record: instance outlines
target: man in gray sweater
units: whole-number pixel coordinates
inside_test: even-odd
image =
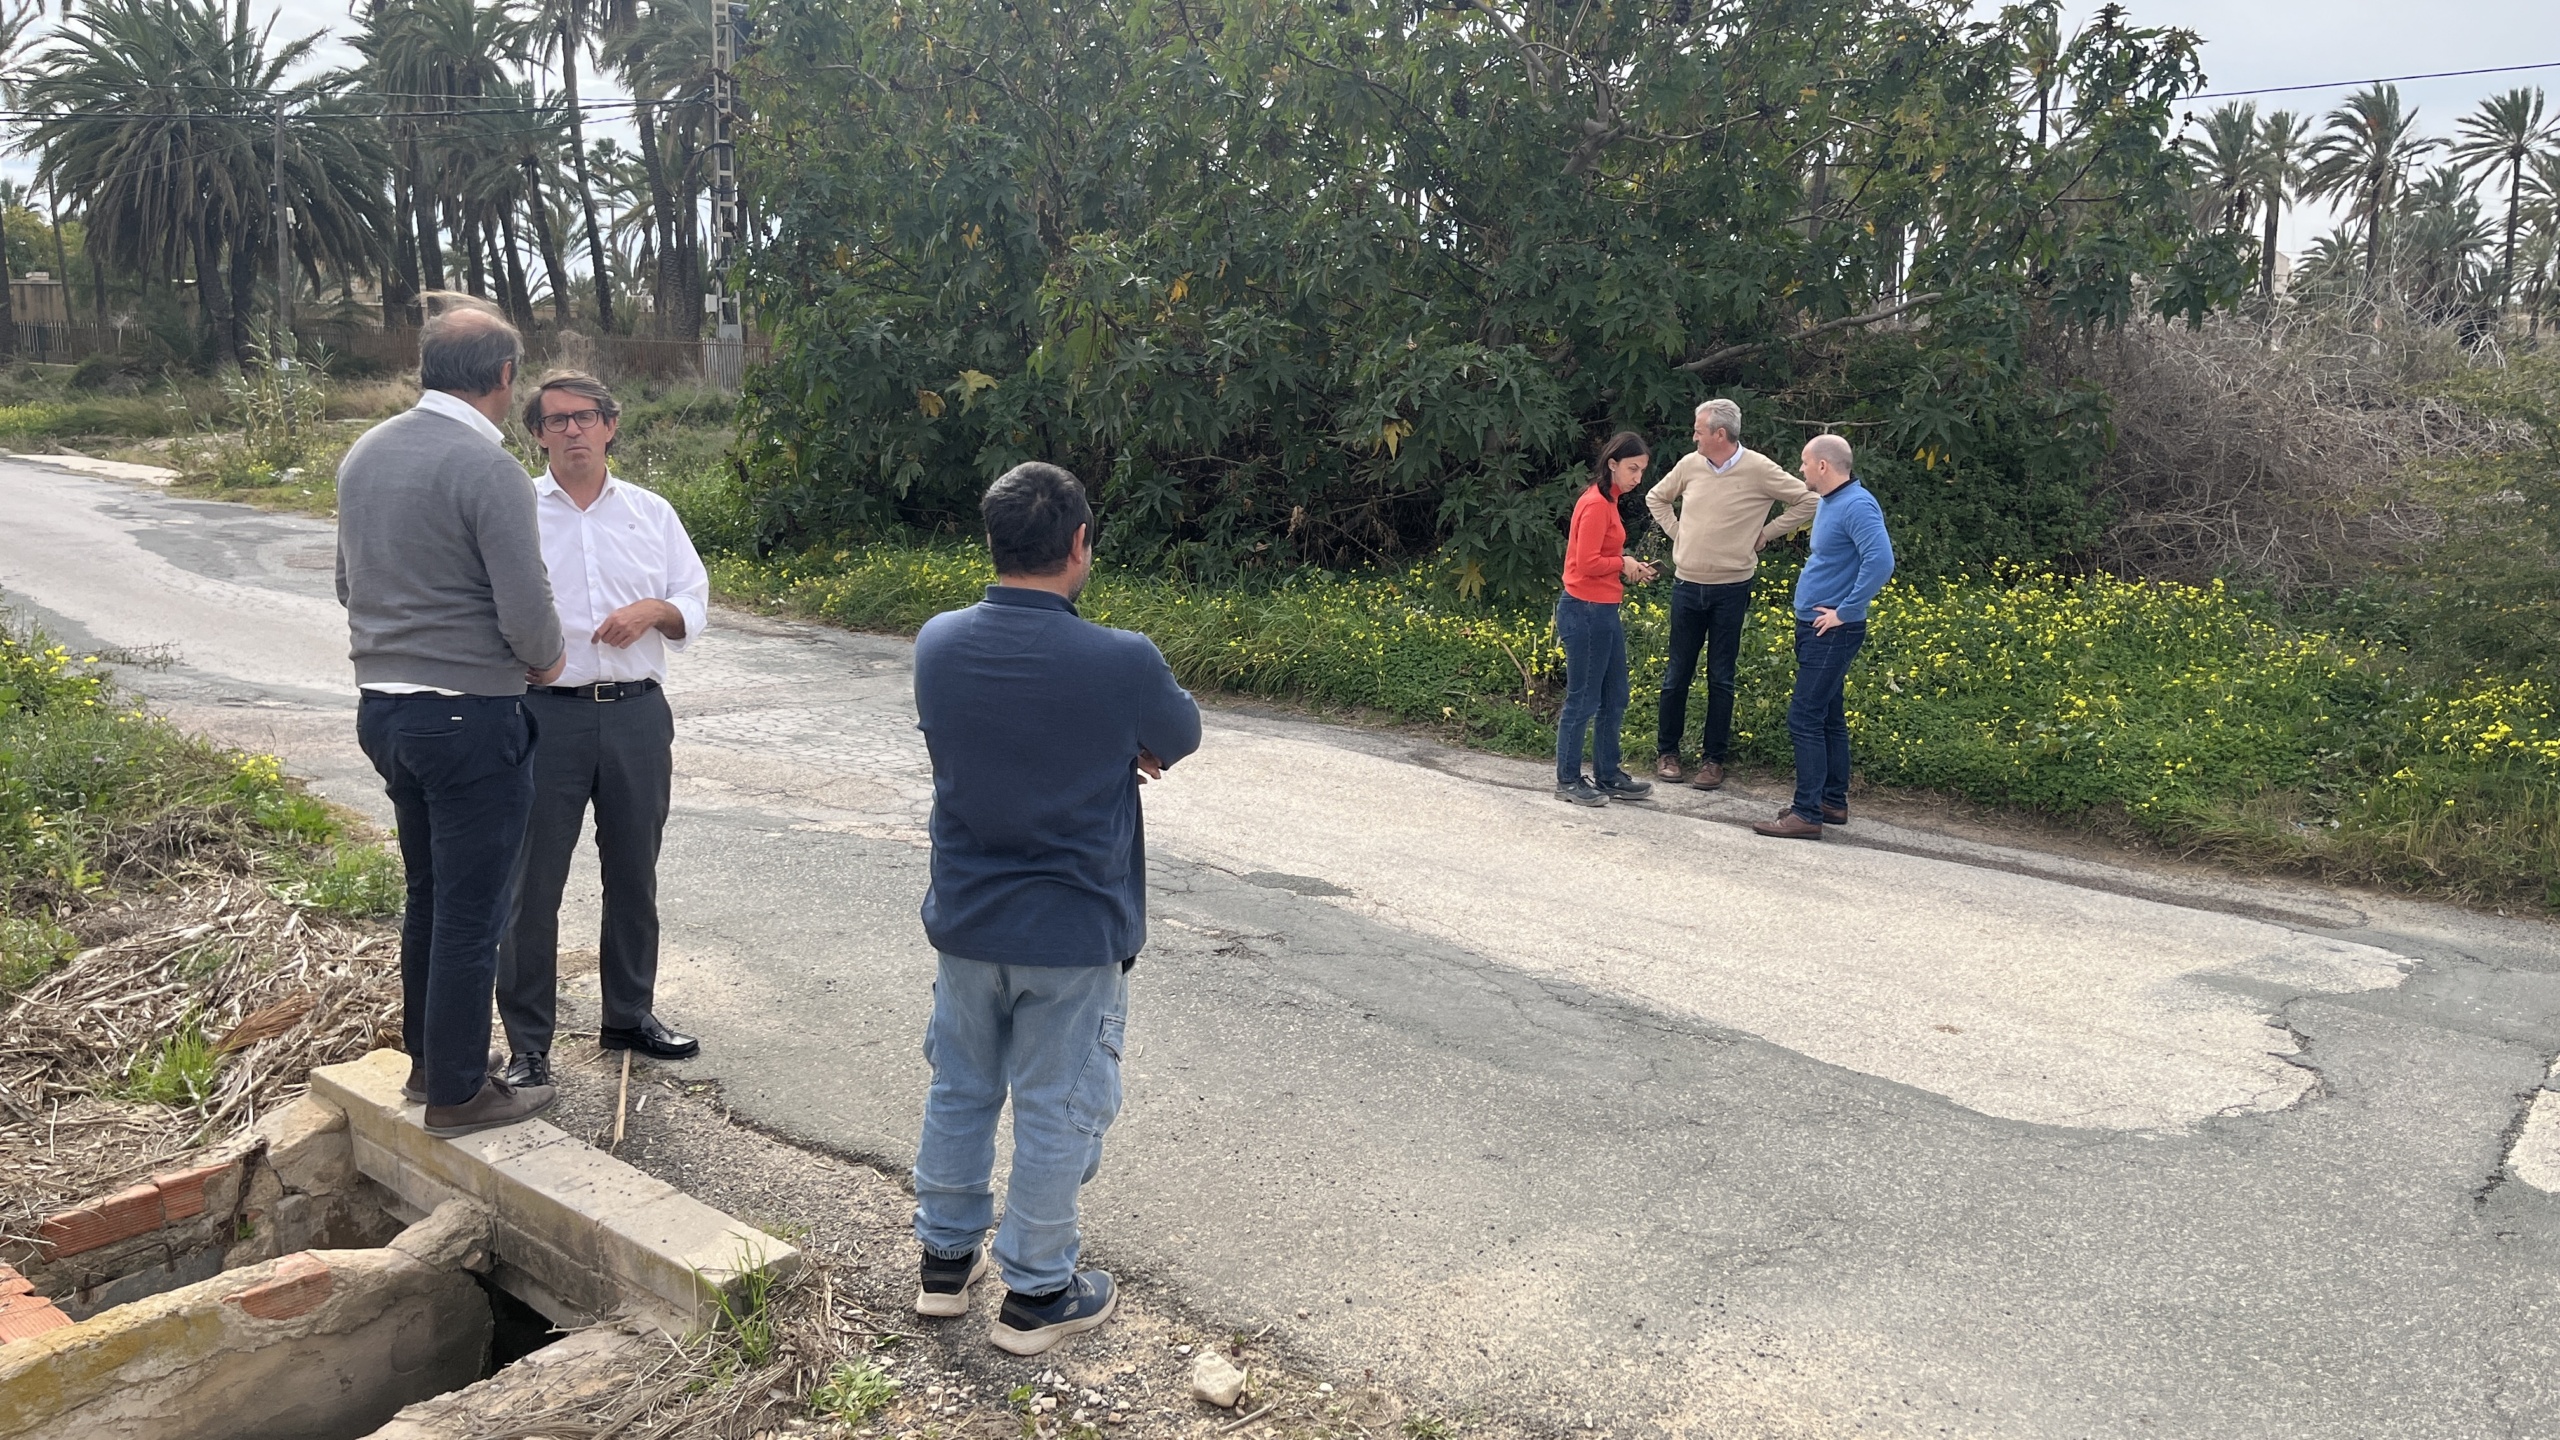
[[[552,1102],[550,1086],[512,1087],[489,1071],[489,1038],[497,953],[533,796],[534,727],[521,698],[528,684],[555,679],[566,656],[541,550],[532,481],[501,441],[522,347],[514,329],[487,309],[445,309],[421,329],[420,403],[370,430],[349,450],[340,467],[337,590],[350,619],[351,655],[361,692],[357,736],[393,802],[408,884],[401,945],[404,1046],[413,1059],[407,1098],[424,1104],[424,1128],[438,1137],[459,1135],[525,1120]]]

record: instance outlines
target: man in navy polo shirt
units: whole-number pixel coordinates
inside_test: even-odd
[[[1103,1136],[1119,1110],[1129,971],[1145,942],[1145,863],[1139,785],[1198,748],[1200,713],[1151,640],[1080,619],[1073,605],[1091,570],[1092,514],[1082,485],[1064,469],[1034,461],[1012,468],[987,490],[980,507],[998,577],[979,604],[929,620],[915,644],[915,700],[934,769],[931,878],[921,918],[940,959],[924,1050],[933,1073],[914,1173],[916,1233],[923,1248],[917,1312],[933,1317],[966,1314],[969,1287],[990,1268],[980,1245],[994,1221],[992,1178],[996,1127],[1009,1093],[1014,1111],[1014,1153],[1003,1221],[989,1249],[1008,1290],[990,1339],[1008,1352],[1030,1356],[1106,1321],[1117,1299],[1109,1273],[1079,1270],[1078,1191],[1098,1170]]]

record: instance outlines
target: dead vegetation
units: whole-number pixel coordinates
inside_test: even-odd
[[[185,880],[85,913],[75,926],[90,945],[0,1008],[0,1232],[19,1239],[49,1210],[150,1173],[180,1154],[221,1138],[302,1091],[310,1068],[351,1059],[397,1038],[396,936],[383,924],[335,919],[283,903],[257,878],[202,869]]]
[[[2117,573],[2198,583],[2220,578],[2287,599],[2306,591],[2351,584],[2380,567],[2405,563],[2441,534],[2441,520],[2409,483],[2414,468],[2515,442],[2504,428],[2441,397],[2447,380],[2480,360],[2465,352],[2449,327],[2368,318],[2361,330],[2328,312],[2304,309],[2263,321],[2219,316],[2200,329],[2168,324],[2137,325],[2096,346],[2077,362],[2085,377],[2110,392],[2118,442],[2099,479],[2097,498],[2116,514],[2098,558]]]

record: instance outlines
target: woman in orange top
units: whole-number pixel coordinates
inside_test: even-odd
[[[1567,657],[1567,683],[1557,749],[1557,796],[1587,806],[1647,798],[1652,784],[1630,776],[1621,765],[1620,736],[1629,696],[1628,661],[1620,610],[1625,581],[1652,582],[1656,573],[1652,566],[1624,554],[1626,531],[1617,500],[1641,482],[1649,463],[1649,447],[1639,434],[1622,430],[1602,446],[1591,486],[1581,493],[1572,514],[1563,574],[1564,591],[1555,612],[1555,631]],[[1582,774],[1583,735],[1595,723],[1592,778]]]

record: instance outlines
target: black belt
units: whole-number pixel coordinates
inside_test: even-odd
[[[634,681],[602,681],[580,686],[553,686],[537,687],[541,693],[565,697],[587,699],[601,703],[637,698],[660,688],[660,683],[653,678]]]

